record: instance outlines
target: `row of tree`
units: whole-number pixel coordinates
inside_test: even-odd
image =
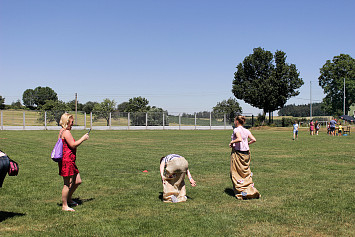
[[[304,84],[303,80],[299,77],[299,73],[295,65],[286,63],[286,54],[282,51],[276,51],[274,55],[270,52],[259,47],[254,49],[253,53],[244,58],[243,62],[238,65],[234,77],[232,91],[236,98],[243,100],[247,103],[255,107],[263,110],[263,114],[271,112],[283,108],[289,98],[299,95],[298,89]],[[332,61],[328,60],[326,62],[320,70],[319,84],[323,89],[326,96],[323,100],[323,104],[324,112],[328,114],[337,115],[343,114],[343,99],[345,95],[345,111],[349,111],[350,106],[355,102],[355,60],[350,55],[344,54],[340,54],[339,56],[335,56]],[[346,89],[344,96],[344,85]]]
[[[292,105],[287,105],[282,108],[278,111],[278,115],[280,116],[284,116],[303,117],[309,117],[310,115],[310,104],[299,105],[291,104]],[[325,108],[324,103],[312,103],[312,116],[326,116]]]

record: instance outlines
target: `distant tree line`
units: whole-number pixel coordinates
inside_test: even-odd
[[[310,104],[299,105],[291,104],[292,105],[287,105],[282,108],[278,111],[278,115],[280,116],[284,116],[303,117],[309,117],[310,115]],[[323,103],[312,103],[312,116],[323,116],[327,115]]]

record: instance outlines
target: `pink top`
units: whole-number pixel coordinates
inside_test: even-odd
[[[237,126],[233,131],[232,140],[234,140],[238,137],[236,137],[236,133],[239,132],[242,138],[242,141],[238,143],[233,143],[233,146],[235,150],[244,151],[248,151],[249,149],[248,141],[248,137],[251,133],[249,130],[241,126]]]

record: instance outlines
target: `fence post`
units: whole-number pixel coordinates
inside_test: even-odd
[[[128,112],[128,131],[130,128],[130,112]]]
[[[224,129],[226,129],[226,114],[224,112]]]
[[[146,131],[148,127],[148,112],[146,112],[146,124],[145,122],[146,126]]]
[[[212,125],[211,112],[210,113],[210,131],[212,129],[211,126]]]
[[[181,128],[181,114],[179,114],[179,131]]]
[[[84,131],[86,128],[86,112],[84,112]]]
[[[1,109],[1,130],[3,130],[3,111]]]
[[[25,130],[25,111],[23,111],[23,130]]]
[[[163,111],[163,131],[165,128],[165,113]]]
[[[254,115],[252,115],[252,127],[254,127]]]
[[[109,114],[109,129],[111,129],[111,111]]]
[[[195,111],[194,116],[195,129],[196,131],[197,123],[196,113]]]
[[[90,112],[90,129],[92,129],[92,112]]]
[[[44,120],[45,124],[45,130],[47,130],[47,114],[45,110],[45,120],[44,118],[45,122]]]

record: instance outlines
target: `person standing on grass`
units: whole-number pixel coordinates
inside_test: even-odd
[[[4,180],[9,170],[10,161],[8,156],[3,152],[0,149],[0,188],[2,187]]]
[[[185,158],[179,155],[175,154],[170,154],[160,159],[160,173],[163,185],[163,202],[174,202],[172,203],[180,202],[185,202],[187,199],[186,194],[186,190],[184,178],[186,173],[192,187],[196,186],[196,183],[192,177],[190,172],[188,168],[188,163]]]
[[[320,125],[316,119],[315,126],[315,132],[317,136],[319,133]]]
[[[310,122],[310,135],[312,135],[313,137],[314,133],[315,128],[314,123],[312,119]]]
[[[62,191],[62,210],[67,211],[76,211],[69,206],[77,206],[78,204],[72,200],[72,196],[75,191],[82,181],[80,176],[79,171],[75,163],[76,159],[76,150],[79,145],[85,140],[89,139],[89,135],[87,133],[81,137],[78,141],[75,141],[70,131],[71,131],[73,124],[74,119],[72,115],[68,113],[64,113],[61,117],[60,124],[62,128],[59,133],[58,138],[62,138],[63,144],[63,156],[62,161],[58,162],[59,170],[59,175],[63,176],[64,185]]]
[[[335,136],[335,130],[337,122],[334,120],[334,117],[329,123],[330,134],[331,136]]]
[[[342,128],[341,122],[339,122],[338,131],[338,136],[342,136],[343,126]]]
[[[293,125],[293,139],[294,141],[297,137],[298,140],[298,134],[299,126],[296,120]]]
[[[258,191],[254,186],[252,179],[253,174],[250,169],[250,161],[251,157],[249,147],[250,143],[251,144],[257,141],[249,130],[243,127],[245,120],[245,116],[237,116],[234,121],[235,127],[232,135],[232,139],[229,145],[232,149],[231,156],[230,175],[233,185],[234,193],[237,199],[249,199],[262,197]]]

